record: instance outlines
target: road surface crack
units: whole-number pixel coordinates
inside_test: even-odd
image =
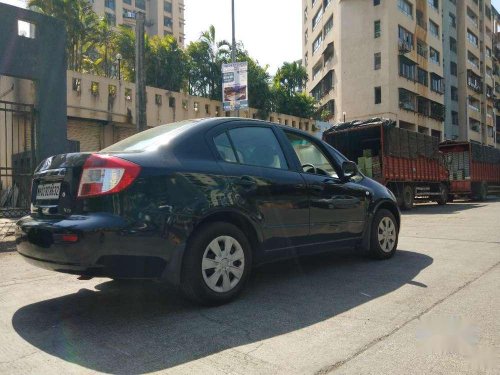
[[[354,353],[348,357],[331,365],[324,367],[315,373],[315,375],[324,375],[332,372],[338,369],[344,365],[370,349],[377,344],[390,337],[412,322],[420,318],[448,299],[461,291],[500,265],[499,261],[479,275],[465,283],[444,297],[440,299],[423,311],[396,327],[385,335],[376,338],[371,341],[359,349]]]

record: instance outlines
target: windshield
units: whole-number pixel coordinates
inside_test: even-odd
[[[184,131],[192,125],[200,121],[198,120],[186,120],[169,124],[163,125],[141,132],[114,144],[102,150],[101,153],[118,152],[139,152],[154,149],[169,142],[173,138]]]

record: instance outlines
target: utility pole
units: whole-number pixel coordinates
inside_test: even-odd
[[[234,0],[230,0],[232,1],[232,50],[231,54],[232,58],[232,63],[235,64],[236,62],[236,47],[235,28],[235,11]],[[240,111],[238,108],[237,113],[237,117],[240,117]]]
[[[139,11],[136,15],[136,28],[135,57],[135,72],[136,94],[136,129],[138,133],[146,129],[147,124],[146,107],[146,97],[145,76],[144,61],[145,39],[145,14]]]

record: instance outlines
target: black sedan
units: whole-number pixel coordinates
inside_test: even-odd
[[[229,118],[181,122],[157,127],[133,136],[96,153],[76,153],[53,156],[42,162],[35,172],[33,180],[31,214],[17,222],[17,251],[29,262],[46,269],[78,275],[84,278],[99,277],[165,280],[180,287],[187,296],[198,302],[215,304],[229,301],[241,291],[254,265],[274,260],[350,247],[380,259],[391,258],[396,251],[401,218],[394,196],[388,189],[358,172],[356,165],[330,146],[302,131],[261,121]]]

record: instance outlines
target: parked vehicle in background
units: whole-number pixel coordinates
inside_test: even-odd
[[[44,268],[86,277],[137,278],[164,280],[180,286],[187,296],[202,303],[224,303],[235,297],[242,289],[253,265],[274,260],[346,248],[358,248],[378,259],[389,259],[397,250],[400,216],[394,196],[387,188],[359,174],[356,166],[332,147],[302,131],[261,121],[223,118],[181,122],[157,127],[128,138],[100,152],[65,154],[46,159],[36,170],[33,181],[31,215],[18,221],[17,250],[28,262]]]
[[[439,148],[445,156],[447,167],[449,171],[450,189],[450,198],[465,196],[483,201],[487,198],[488,193],[500,193],[500,150],[494,148],[467,142],[462,142],[448,141],[440,144]]]
[[[339,124],[324,133],[323,138],[326,142],[341,152],[349,159],[357,162],[359,170],[367,176],[386,186],[394,193],[401,208],[407,210],[412,209],[416,199],[422,201],[435,201],[442,206],[447,203],[449,192],[448,172],[442,155],[439,151],[439,140],[435,137],[398,128],[393,120],[376,118],[365,121],[357,121]]]

